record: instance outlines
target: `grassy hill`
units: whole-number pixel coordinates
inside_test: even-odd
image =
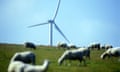
[[[60,56],[61,56],[64,51],[63,49],[58,49],[55,47],[41,46],[37,46],[37,49],[35,50],[23,48],[25,47],[23,45],[7,44],[0,44],[0,65],[1,69],[0,67],[0,72],[7,72],[7,68],[10,60],[14,53],[24,51],[29,51],[27,50],[33,51],[36,55],[36,64],[42,64],[44,59],[48,59],[50,60],[50,64],[47,72],[120,72],[120,61],[119,63],[118,58],[114,58],[102,60],[100,59],[100,55],[105,51],[103,50],[98,51],[96,50],[91,50],[91,57],[90,61],[89,59],[86,60],[87,64],[87,66],[83,66],[82,63],[79,67],[78,65],[79,61],[72,61],[71,66],[66,65],[64,64],[60,66],[58,65],[57,61]],[[67,65],[69,62],[70,61],[66,61]]]

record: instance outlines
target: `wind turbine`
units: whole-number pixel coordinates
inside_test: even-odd
[[[70,43],[70,42],[64,34],[60,29],[55,22],[56,17],[58,13],[59,8],[61,0],[59,0],[57,8],[55,12],[55,14],[53,18],[54,19],[51,19],[46,22],[34,25],[28,26],[29,28],[38,26],[43,25],[49,24],[50,28],[49,26],[49,41],[51,47],[53,44],[53,24],[54,26],[58,32],[62,35],[67,42]]]

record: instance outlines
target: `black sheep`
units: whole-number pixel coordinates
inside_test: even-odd
[[[36,45],[30,42],[26,42],[25,45],[26,48],[29,48],[36,49]]]

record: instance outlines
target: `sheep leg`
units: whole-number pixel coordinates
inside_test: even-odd
[[[73,61],[69,60],[69,62],[68,66],[71,66],[71,62]]]
[[[81,64],[83,60],[84,66],[86,66],[86,61],[83,57],[83,59],[78,60],[80,61],[80,65]]]
[[[90,56],[90,55],[86,57],[90,60],[91,59]]]
[[[33,63],[31,64],[35,65],[36,57],[34,54],[32,60]]]
[[[83,57],[84,66],[86,66],[86,61]]]

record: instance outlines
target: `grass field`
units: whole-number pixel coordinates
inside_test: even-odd
[[[23,45],[6,44],[0,44],[0,72],[7,72],[7,68],[10,60],[14,53],[17,52],[26,51],[30,50],[34,52],[36,55],[36,64],[42,64],[44,59],[48,59],[50,60],[50,64],[47,72],[120,72],[120,61],[119,63],[118,58],[114,58],[102,60],[100,58],[101,53],[105,52],[103,51],[105,50],[96,51],[98,50],[92,50],[91,53],[91,58],[89,61],[88,59],[86,60],[87,66],[82,65],[82,63],[79,67],[78,64],[80,62],[76,61],[72,61],[71,66],[66,65],[64,64],[60,66],[58,65],[57,61],[58,59],[64,51],[63,49],[58,49],[54,47],[41,46],[37,46],[37,49],[35,50],[27,49],[23,47]],[[65,62],[69,63],[68,61]]]

